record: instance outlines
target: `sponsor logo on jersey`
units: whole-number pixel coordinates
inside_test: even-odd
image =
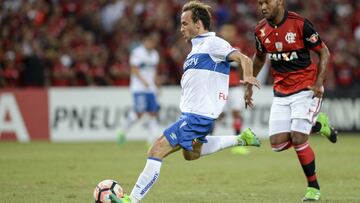
[[[271,43],[269,39],[267,38],[266,37],[265,43],[267,44]]]
[[[184,67],[182,68],[186,69],[190,66],[196,66],[198,62],[198,58],[191,58],[187,60],[184,62]]]
[[[221,92],[219,94],[219,100],[226,100],[224,101],[228,100],[228,96],[225,94]]]
[[[296,37],[296,33],[291,32],[287,32],[286,37],[285,35],[285,40],[290,44],[291,44],[295,43]]]
[[[312,34],[309,38],[306,38],[306,40],[312,43],[316,43],[318,41],[319,37],[318,33],[316,33]]]
[[[277,42],[276,41],[275,46],[277,50],[277,51],[281,52],[283,48],[283,46],[282,42]]]
[[[295,59],[298,59],[298,55],[297,55],[296,51],[292,51],[294,52],[281,53],[277,53],[269,54],[269,59],[275,61],[291,61]]]

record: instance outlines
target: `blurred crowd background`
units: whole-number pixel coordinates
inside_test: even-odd
[[[0,0],[0,88],[25,87],[74,86],[128,86],[130,70],[128,59],[130,51],[140,43],[142,34],[152,32],[158,35],[160,40],[157,48],[161,57],[159,71],[164,85],[178,85],[181,78],[183,61],[190,49],[190,45],[185,43],[180,33],[179,21],[182,7],[185,1],[179,0]],[[315,26],[323,40],[328,46],[332,54],[325,88],[330,89],[360,87],[360,0],[318,0],[314,1],[292,0],[287,0],[288,10],[298,12],[308,18]],[[257,22],[261,19],[256,0],[219,0],[215,1],[205,1],[212,5],[213,11],[213,31],[217,31],[222,24],[230,22],[236,25],[238,36],[233,45],[239,47],[245,53],[250,56],[254,55],[255,47],[253,30]],[[271,79],[265,79],[265,83],[271,83]]]

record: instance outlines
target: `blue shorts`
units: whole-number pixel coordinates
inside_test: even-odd
[[[135,112],[139,113],[144,112],[158,112],[160,107],[157,101],[156,97],[154,93],[135,93],[133,94],[134,104],[134,108]]]
[[[206,137],[212,129],[215,121],[215,119],[207,117],[194,114],[187,113],[183,113],[179,120],[174,123],[169,127],[163,133],[171,145],[174,147],[177,145],[179,145],[183,148],[188,151],[192,151],[192,144],[195,139],[200,142],[205,143],[207,142]]]

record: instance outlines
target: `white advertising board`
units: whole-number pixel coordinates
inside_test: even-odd
[[[115,140],[119,131],[132,111],[132,96],[128,88],[50,88],[49,94],[50,139],[53,141],[84,141]],[[254,100],[257,108],[242,111],[245,123],[243,127],[250,127],[261,137],[267,137],[268,118],[272,97],[272,89],[266,87],[260,90],[254,90]],[[159,133],[180,117],[179,102],[181,91],[180,87],[167,87],[160,90],[159,97],[159,101],[161,108],[159,115]],[[145,140],[147,134],[147,130],[144,126],[145,121],[140,121],[130,129],[124,129],[127,140]],[[223,120],[218,121],[214,134],[224,135],[228,135],[233,133],[230,115],[228,112]],[[243,98],[243,95],[238,96]]]

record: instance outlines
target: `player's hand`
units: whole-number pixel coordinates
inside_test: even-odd
[[[252,77],[245,77],[244,80],[240,80],[240,83],[244,84],[246,88],[245,91],[244,97],[245,103],[245,108],[247,108],[249,106],[251,108],[255,107],[254,106],[252,97],[253,93],[252,86],[255,85],[259,90],[260,88],[260,83],[255,77],[251,76]]]
[[[257,77],[251,76],[249,77],[244,77],[244,80],[240,80],[240,83],[246,85],[253,85],[257,87],[259,90],[260,88],[260,82],[255,78]]]
[[[247,110],[247,107],[253,108],[254,106],[252,96],[253,94],[252,85],[246,85],[245,88],[244,98],[245,102],[245,107]]]
[[[313,97],[322,98],[324,93],[324,89],[323,85],[319,85],[315,84],[314,86],[308,86],[308,89],[312,91],[313,91],[314,94]]]

